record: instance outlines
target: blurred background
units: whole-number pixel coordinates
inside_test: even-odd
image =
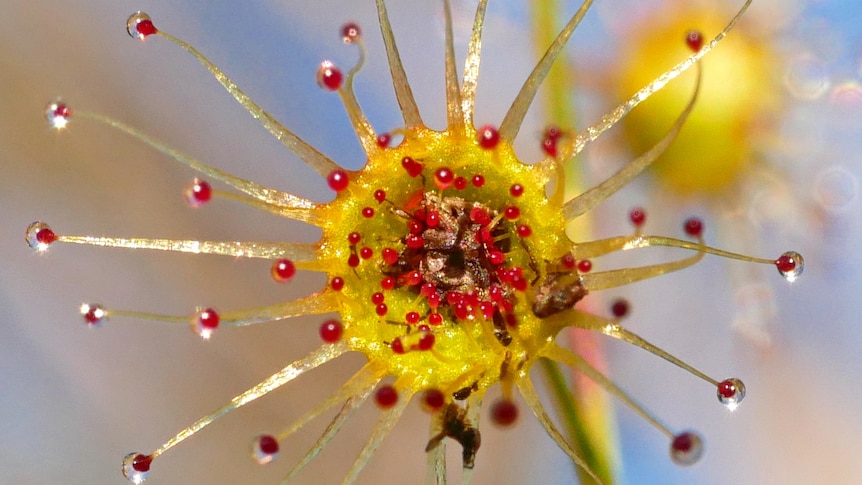
[[[344,20],[363,25],[370,57],[355,90],[378,131],[397,128],[399,121],[372,2],[259,2],[246,5],[171,2],[6,0],[0,16],[0,211],[2,251],[0,345],[0,483],[123,483],[119,462],[128,451],[150,452],[176,432],[317,346],[319,316],[241,329],[223,329],[205,343],[183,327],[120,319],[89,331],[77,315],[81,302],[103,303],[106,307],[184,315],[201,305],[228,310],[266,305],[303,295],[324,283],[320,275],[302,275],[287,286],[272,282],[267,262],[58,245],[37,255],[22,240],[28,223],[44,219],[57,233],[220,240],[317,240],[316,230],[220,200],[193,211],[182,202],[181,189],[195,174],[136,142],[97,124],[73,121],[62,134],[48,130],[42,110],[59,95],[74,109],[103,113],[126,122],[220,169],[319,201],[332,197],[319,178],[272,138],[188,55],[162,39],[134,42],[125,32],[126,17],[137,9],[147,10],[157,26],[194,44],[284,124],[342,165],[355,169],[365,161],[336,95],[319,90],[313,74],[325,57],[346,68],[356,60],[356,49],[343,45],[338,32]],[[791,286],[771,268],[711,258],[685,271],[596,296],[592,304],[601,312],[605,301],[621,295],[632,303],[631,329],[712,376],[743,378],[749,390],[745,402],[732,415],[716,402],[713,388],[640,350],[618,342],[602,342],[612,378],[674,429],[696,428],[706,439],[706,455],[695,467],[679,468],[668,459],[666,439],[621,405],[610,410],[618,420],[620,484],[755,484],[860,483],[862,474],[854,463],[862,447],[860,330],[853,305],[862,275],[858,250],[862,87],[861,7],[850,1],[759,0],[729,41],[706,58],[703,101],[684,134],[693,148],[667,158],[693,159],[705,167],[713,154],[719,168],[704,175],[704,189],[680,188],[674,167],[645,175],[592,213],[596,238],[628,232],[627,211],[636,204],[647,208],[647,233],[680,235],[679,223],[691,213],[704,217],[709,242],[727,249],[772,258],[791,248],[806,256],[806,274]],[[679,29],[700,28],[710,37],[733,14],[738,2],[599,1],[572,39],[566,55],[573,67],[571,91],[582,128],[646,81],[686,54]],[[284,446],[281,459],[263,468],[246,457],[251,438],[260,432],[276,432],[333,391],[362,364],[353,355],[327,365],[223,419],[158,459],[148,483],[274,483],[326,426],[325,416]],[[526,1],[498,0],[489,5],[476,123],[498,123],[534,63],[531,14]],[[529,416],[504,433],[485,426],[474,483],[572,483],[573,466]],[[440,2],[392,2],[389,13],[421,112],[431,127],[442,128],[445,120]],[[676,114],[692,88],[680,79],[678,92],[608,133],[578,160],[585,186],[601,180],[666,130],[662,110]],[[358,482],[412,484],[421,482],[428,417],[412,406]],[[298,483],[339,483],[376,419],[377,410],[368,405],[301,476]],[[553,121],[535,106],[515,146],[526,161],[540,158],[541,129]],[[455,0],[457,53],[462,58],[476,2]],[[626,255],[607,264],[640,265],[654,256]],[[560,25],[578,5],[561,4]],[[657,252],[659,261],[679,254]]]

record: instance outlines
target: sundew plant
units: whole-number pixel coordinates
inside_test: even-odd
[[[580,371],[636,412],[666,438],[671,460],[681,465],[694,464],[703,454],[702,438],[695,431],[669,428],[581,356],[556,342],[556,336],[572,327],[628,342],[682,368],[707,383],[726,407],[733,410],[745,395],[745,385],[738,378],[713,378],[626,329],[620,322],[629,310],[620,302],[607,317],[582,310],[579,304],[589,293],[634,283],[692,266],[707,254],[773,266],[790,282],[804,270],[801,255],[791,251],[772,259],[744,256],[705,245],[703,221],[692,217],[683,222],[684,239],[645,233],[645,211],[635,208],[629,216],[633,229],[620,236],[584,241],[566,234],[567,223],[584,216],[639,175],[672,143],[696,102],[699,82],[687,99],[687,104],[652,147],[606,180],[569,199],[562,192],[569,161],[653,93],[690,68],[700,76],[699,63],[733,28],[751,0],[710,40],[695,30],[679,34],[692,53],[597,121],[582,129],[549,127],[540,142],[546,158],[526,164],[515,154],[513,143],[542,82],[593,2],[587,0],[576,10],[525,81],[498,125],[474,125],[476,91],[494,79],[479,80],[482,39],[487,0],[478,1],[463,68],[456,65],[450,2],[442,2],[445,21],[445,130],[428,129],[411,90],[383,0],[376,0],[379,24],[403,127],[379,132],[367,119],[352,86],[366,59],[363,27],[350,21],[341,27],[342,40],[358,50],[359,61],[347,68],[323,60],[316,74],[320,88],[339,96],[367,160],[361,168],[351,171],[313,147],[259,106],[196,48],[161,29],[165,26],[141,11],[127,18],[128,35],[145,42],[170,41],[196,58],[242,106],[300,160],[313,169],[335,196],[330,202],[317,202],[228,174],[113,118],[84,111],[61,100],[52,101],[45,112],[50,125],[60,131],[72,122],[96,122],[139,141],[199,173],[185,190],[186,203],[197,208],[219,197],[320,228],[318,243],[186,240],[67,235],[38,220],[26,228],[27,243],[40,253],[56,242],[272,260],[271,278],[289,283],[299,270],[324,273],[327,283],[303,297],[269,306],[232,310],[213,305],[178,316],[119,309],[96,302],[83,303],[79,310],[88,326],[98,327],[110,319],[141,319],[186,324],[203,339],[219,338],[221,328],[247,326],[308,315],[320,315],[320,345],[173,436],[154,450],[126,453],[121,472],[133,483],[142,483],[173,448],[225,415],[348,353],[358,353],[367,361],[344,385],[281,431],[249,437],[255,461],[277,467],[279,448],[310,421],[333,410],[336,414],[299,463],[283,464],[287,482],[334,440],[345,423],[369,399],[379,410],[379,419],[355,458],[346,459],[344,483],[353,483],[412,402],[431,416],[430,433],[414,444],[427,452],[426,470],[415,474],[430,483],[446,483],[446,442],[461,450],[462,483],[470,483],[474,467],[481,466],[482,417],[503,428],[517,422],[525,407],[585,475],[605,482],[554,423],[532,382],[530,370],[542,359]],[[688,254],[664,263],[612,268],[602,266],[602,256],[656,246],[672,247]],[[499,397],[485,400],[487,390],[499,387]],[[226,192],[213,187],[210,182],[233,189]]]

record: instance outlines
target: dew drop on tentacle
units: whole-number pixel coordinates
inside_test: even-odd
[[[126,25],[128,34],[133,38],[143,40],[150,35],[157,33],[157,30],[148,14],[138,11],[129,17]]]
[[[201,337],[206,340],[208,340],[219,326],[220,318],[217,312],[211,308],[207,308],[199,311],[193,315],[191,322],[192,330]]]
[[[739,378],[729,378],[720,382],[717,387],[717,396],[720,402],[726,406],[731,410],[734,410],[743,399],[745,395],[745,385]]]
[[[71,109],[65,103],[58,99],[56,101],[49,103],[45,110],[45,115],[50,127],[56,129],[64,128],[67,124],[72,113]]]
[[[183,189],[183,197],[188,206],[195,208],[200,207],[211,201],[212,196],[212,189],[209,183],[201,179],[195,178]]]
[[[703,454],[704,450],[702,438],[696,433],[691,431],[687,431],[676,435],[671,442],[670,451],[671,460],[678,465],[685,466],[693,465],[699,461]]]
[[[30,224],[25,232],[25,239],[29,247],[41,252],[47,249],[49,245],[56,241],[58,237],[48,225],[41,221],[37,221]]]
[[[791,282],[795,281],[803,272],[804,268],[804,260],[801,254],[794,251],[789,251],[784,253],[775,261],[775,265],[780,274],[788,281]]]
[[[135,452],[133,452],[126,455],[123,460],[122,467],[122,473],[129,481],[137,485],[143,483],[149,474],[150,466],[153,459],[152,455],[145,455]]]
[[[269,463],[277,457],[279,450],[279,444],[276,438],[271,435],[265,434],[256,437],[252,442],[251,454],[253,459],[260,465],[264,465]]]
[[[80,313],[85,323],[90,327],[100,327],[107,319],[107,312],[103,306],[98,304],[91,304],[85,303],[80,306]]]

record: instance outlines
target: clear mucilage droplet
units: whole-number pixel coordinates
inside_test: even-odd
[[[717,389],[717,396],[719,401],[733,411],[743,399],[745,395],[745,385],[740,379],[734,378],[728,378],[718,384]]]
[[[29,225],[25,232],[25,239],[29,247],[38,251],[43,251],[47,249],[50,244],[57,240],[57,236],[50,228],[47,224],[41,221],[36,221]]]
[[[776,267],[781,275],[788,281],[791,282],[795,281],[803,272],[804,268],[804,260],[801,254],[794,251],[789,251],[782,254],[775,262]]]
[[[687,466],[692,465],[699,461],[703,454],[704,449],[701,437],[697,434],[691,431],[686,431],[675,436],[671,443],[670,454],[672,460],[676,465]]]
[[[190,207],[195,208],[201,207],[210,201],[212,197],[212,189],[209,183],[203,180],[195,178],[183,188],[183,197],[185,201]]]
[[[133,14],[128,18],[126,26],[128,34],[133,38],[143,40],[148,36],[156,33],[156,29],[149,15],[143,12],[139,11]]]
[[[85,303],[81,305],[80,310],[82,317],[89,327],[99,327],[107,320],[108,314],[106,310],[102,305]]]
[[[267,464],[277,457],[279,449],[279,444],[275,437],[268,435],[260,435],[253,440],[251,453],[253,458],[258,464],[263,465]]]
[[[203,339],[208,340],[219,326],[220,318],[217,312],[211,308],[206,308],[199,311],[193,315],[190,322],[193,331]]]
[[[60,129],[66,126],[71,115],[71,109],[64,103],[58,99],[47,106],[45,110],[45,115],[50,127],[56,129]]]
[[[152,457],[148,455],[144,455],[140,453],[133,452],[126,455],[123,460],[122,469],[123,475],[131,482],[138,485],[144,482],[149,474],[150,465],[152,461]]]

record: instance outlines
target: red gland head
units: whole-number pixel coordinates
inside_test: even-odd
[[[703,46],[704,39],[702,33],[698,30],[689,30],[685,35],[685,41],[687,46],[695,53],[700,51]]]
[[[349,183],[349,178],[347,173],[344,170],[338,169],[333,171],[329,174],[327,178],[327,182],[329,187],[336,192],[340,192],[346,189]]]
[[[494,403],[491,408],[491,418],[494,423],[499,426],[504,427],[510,426],[516,422],[519,414],[517,407],[513,401],[505,398],[501,398]]]
[[[401,162],[402,166],[408,173],[412,177],[416,177],[421,174],[423,169],[423,165],[410,157],[404,157]]]
[[[627,316],[630,310],[630,306],[627,300],[621,298],[614,301],[611,305],[611,312],[615,318],[619,319],[623,318]]]
[[[375,394],[375,401],[378,406],[383,409],[387,409],[392,407],[398,402],[398,392],[392,385],[385,385],[379,388],[378,388]]]
[[[632,223],[636,228],[640,228],[644,225],[646,218],[646,213],[644,209],[640,207],[636,207],[631,210],[629,214],[629,218]]]
[[[378,135],[376,139],[377,145],[381,148],[388,148],[392,139],[392,135],[388,133],[383,133]]]
[[[422,408],[428,412],[436,412],[441,410],[446,403],[445,394],[438,389],[427,389],[422,396]]]
[[[478,142],[481,147],[485,149],[494,149],[499,143],[500,139],[500,135],[496,127],[489,125],[485,125],[478,130]]]
[[[320,325],[319,333],[322,340],[327,343],[336,343],[341,339],[343,332],[343,325],[337,320],[332,319],[324,322]]]
[[[344,24],[341,28],[341,33],[344,43],[349,44],[360,41],[361,39],[361,28],[357,23],[349,22]]]
[[[296,272],[296,268],[293,262],[287,259],[281,259],[274,262],[271,268],[271,276],[276,282],[283,283],[289,282],[294,276]]]
[[[341,88],[344,78],[342,71],[331,61],[325,60],[320,65],[316,74],[316,79],[319,86],[324,89],[330,91],[336,91]]]
[[[704,229],[704,225],[702,220],[696,217],[692,217],[685,220],[684,225],[684,230],[689,236],[698,238],[702,237]]]
[[[519,184],[513,184],[510,188],[510,194],[514,197],[519,197],[523,195],[524,189],[523,185]]]

